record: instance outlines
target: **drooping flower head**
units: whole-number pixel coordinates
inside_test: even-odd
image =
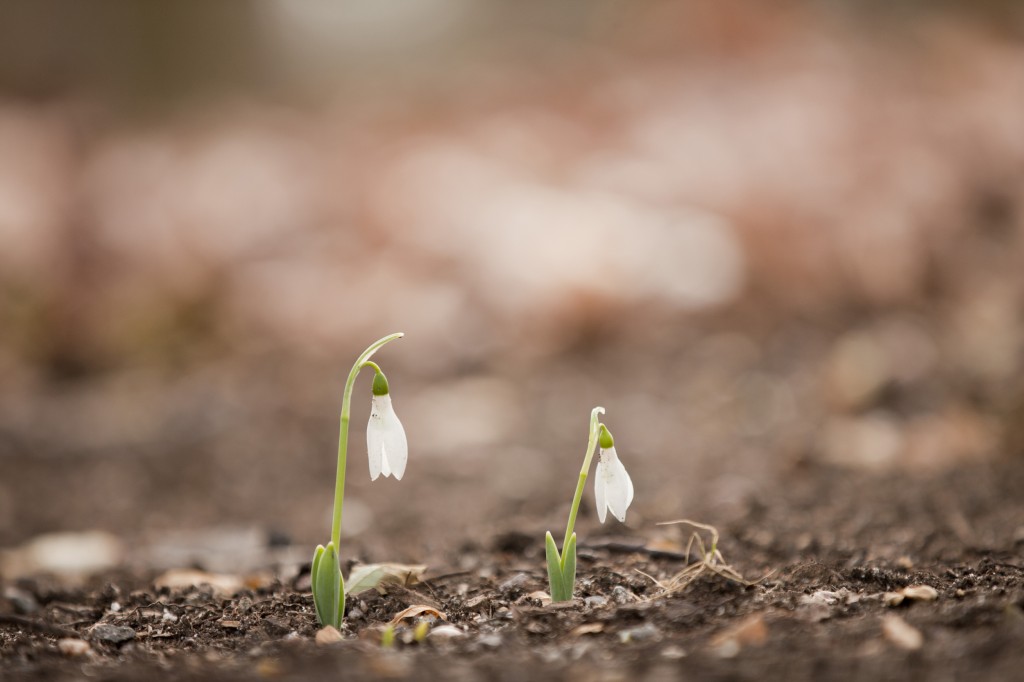
[[[634,497],[634,488],[628,473],[618,457],[614,445],[614,439],[604,424],[600,424],[599,441],[599,460],[596,466],[595,481],[595,494],[598,517],[603,524],[608,510],[621,522],[624,522],[627,509]]]
[[[386,376],[377,369],[373,382],[372,390],[373,394],[371,412],[366,432],[371,480],[376,480],[382,473],[385,477],[392,475],[399,480],[404,476],[408,455],[408,444],[404,429],[393,408]]]

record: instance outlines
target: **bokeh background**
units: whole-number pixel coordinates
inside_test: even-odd
[[[626,526],[597,526],[588,491],[581,523],[588,533],[654,535],[653,522],[686,515],[719,524],[753,498],[769,506],[807,464],[915,480],[1021,456],[1024,408],[1024,16],[1017,2],[663,1],[499,4],[466,0],[86,3],[47,1],[0,6],[0,547],[14,547],[46,532],[104,530],[125,542],[161,543],[190,532],[222,540],[247,533],[301,546],[325,540],[328,531],[342,384],[353,359],[370,341],[396,330],[408,335],[379,354],[411,443],[406,480],[369,483],[363,443],[370,379],[356,387],[346,518],[351,553],[369,559],[424,560],[511,529],[528,533],[561,527],[582,456],[590,407],[601,404],[638,493]]]

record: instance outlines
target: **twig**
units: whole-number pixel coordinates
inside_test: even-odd
[[[643,543],[632,544],[627,542],[617,541],[610,541],[608,542],[592,542],[579,545],[580,549],[599,550],[606,550],[611,552],[624,553],[635,553],[644,554],[655,559],[669,559],[685,561],[689,560],[689,555],[684,553],[645,547]]]
[[[688,565],[680,572],[664,583],[644,574],[662,589],[658,596],[680,592],[695,581],[707,571],[729,580],[748,586],[754,585],[768,578],[774,571],[770,572],[757,581],[753,582],[748,581],[734,568],[725,561],[724,557],[718,548],[719,534],[715,527],[686,519],[682,519],[674,521],[663,522],[656,525],[687,524],[697,529],[691,534],[685,551],[685,555]],[[689,557],[695,546],[699,554],[698,563],[689,564]],[[710,548],[706,547],[700,533],[700,529],[710,534]]]

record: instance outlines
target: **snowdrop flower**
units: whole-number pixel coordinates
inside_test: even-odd
[[[625,521],[626,510],[633,500],[634,492],[632,481],[617,456],[612,435],[599,418],[606,410],[598,405],[591,413],[588,443],[571,506],[561,552],[549,530],[545,537],[545,551],[552,602],[564,602],[573,598],[576,575],[576,556],[577,536],[573,529],[595,451],[600,453],[595,475],[595,495],[599,520],[604,523],[608,509],[621,522]]]
[[[325,545],[321,544],[316,547],[310,570],[311,587],[317,618],[321,625],[341,628],[344,617],[346,600],[345,585],[341,570],[340,543],[352,394],[356,380],[362,369],[371,368],[375,371],[372,412],[367,432],[371,476],[374,480],[383,472],[386,476],[394,474],[399,480],[404,473],[407,456],[407,445],[405,433],[392,408],[386,379],[378,366],[369,359],[383,346],[405,335],[399,332],[380,338],[365,349],[353,365],[346,381],[341,406],[337,470],[330,542]]]
[[[614,440],[605,426],[601,423],[599,441],[599,460],[596,466],[595,485],[595,494],[598,517],[601,523],[605,523],[606,511],[610,511],[620,522],[624,522],[627,509],[634,497],[634,488],[628,472],[618,458],[614,445]]]
[[[393,408],[386,378],[382,372],[377,371],[373,381],[373,394],[371,412],[366,432],[371,480],[375,480],[382,474],[386,477],[392,475],[400,481],[405,472],[408,455],[408,444],[404,429]]]

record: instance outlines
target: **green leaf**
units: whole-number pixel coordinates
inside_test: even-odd
[[[322,626],[331,625],[339,629],[344,616],[345,594],[338,554],[332,541],[325,547],[319,545],[315,551],[311,573],[312,589],[317,615]]]
[[[564,582],[561,560],[559,553],[552,534],[548,530],[545,540],[547,564],[551,596],[553,602],[566,601]]]
[[[318,621],[323,622],[321,603],[321,599],[318,595],[317,584],[320,564],[326,548],[322,545],[318,545],[315,550],[311,565],[311,584]]]
[[[562,558],[562,579],[563,583],[565,600],[571,600],[573,596],[576,572],[576,552],[577,538],[574,532],[566,544]]]

